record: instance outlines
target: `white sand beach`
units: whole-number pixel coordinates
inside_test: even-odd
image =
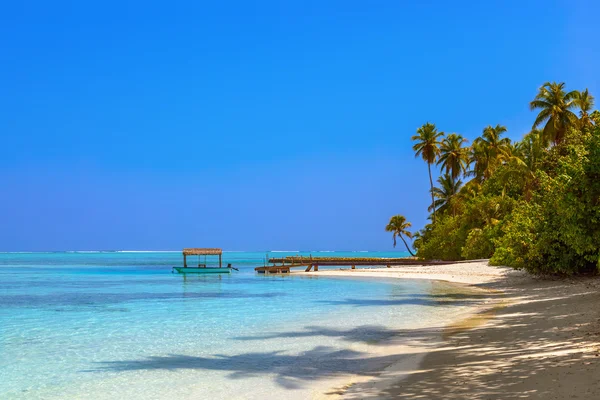
[[[396,352],[397,362],[390,364],[374,379],[354,379],[317,397],[355,399],[516,399],[524,398],[543,399],[600,399],[600,309],[600,278],[539,279],[512,269],[491,267],[485,261],[438,266],[415,266],[394,268],[326,270],[311,273],[320,276],[382,277],[404,279],[428,279],[449,281],[469,285],[480,290],[485,301],[465,320],[457,321],[443,329],[438,333],[416,329],[402,345],[389,347],[390,353]]]

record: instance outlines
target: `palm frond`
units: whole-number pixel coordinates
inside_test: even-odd
[[[551,117],[551,110],[549,109],[543,109],[538,115],[535,120],[533,125],[533,129],[537,128],[539,126],[545,121],[549,118]]]

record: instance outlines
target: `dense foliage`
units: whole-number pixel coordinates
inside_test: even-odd
[[[510,266],[535,273],[570,274],[592,272],[600,272],[600,112],[592,111],[595,99],[586,91],[565,91],[564,83],[545,83],[530,104],[531,109],[537,112],[531,131],[525,135],[521,141],[513,142],[505,136],[506,128],[500,125],[485,127],[482,134],[468,148],[462,136],[455,134],[445,135],[428,122],[413,139],[416,143],[415,149],[427,147],[429,157],[423,157],[429,167],[434,163],[441,166],[441,175],[432,189],[431,222],[414,235],[414,246],[420,258],[448,260],[490,258],[492,264]],[[422,143],[432,136],[422,135],[423,131],[439,133],[434,140]]]

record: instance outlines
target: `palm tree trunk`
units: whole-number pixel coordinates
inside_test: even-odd
[[[428,168],[430,184],[430,190],[432,202],[433,216],[433,222],[435,225],[436,219],[436,210],[434,206],[434,201],[433,186],[431,170],[431,163],[428,163]]]
[[[400,235],[400,237],[404,243],[408,251],[411,255],[411,256],[415,257],[415,255],[410,249],[407,243],[402,235]]]

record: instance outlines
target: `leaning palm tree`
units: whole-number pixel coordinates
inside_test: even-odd
[[[431,165],[435,163],[440,152],[439,146],[440,144],[439,138],[444,136],[444,132],[438,132],[434,124],[428,122],[421,127],[417,129],[417,135],[412,136],[411,140],[417,142],[413,145],[413,149],[416,153],[415,156],[417,157],[421,156],[424,161],[428,164],[428,168],[431,192],[433,190],[433,184],[431,170]],[[434,201],[433,192],[431,193],[432,205]],[[434,224],[436,219],[435,210],[434,211],[434,216],[433,220]]]
[[[460,191],[463,182],[459,179],[454,179],[450,174],[446,173],[438,178],[439,187],[434,187],[433,193],[437,200],[436,199],[433,206],[441,213],[446,212],[450,207],[454,216],[456,213],[456,198]]]
[[[577,92],[577,95],[575,99],[575,103],[580,110],[579,114],[580,118],[580,127],[583,128],[592,126],[592,121],[590,117],[590,114],[594,106],[594,98],[589,92],[586,88],[583,92]]]
[[[396,215],[391,218],[388,224],[385,229],[388,232],[393,232],[393,244],[396,248],[396,238],[400,237],[404,243],[407,249],[411,256],[415,256],[413,252],[410,249],[404,237],[412,238],[412,233],[407,229],[411,227],[411,223],[406,221],[405,217],[401,215]]]
[[[451,175],[453,179],[458,179],[458,177],[466,171],[469,163],[469,158],[468,149],[462,145],[469,141],[460,135],[455,133],[453,133],[444,138],[440,147],[440,156],[437,165],[441,165],[443,170]]]
[[[576,100],[579,96],[578,91],[565,92],[565,83],[546,82],[539,90],[534,100],[530,102],[530,110],[541,109],[535,120],[533,125],[533,129],[537,128],[543,125],[542,134],[545,140],[558,145],[563,139],[569,127],[578,126],[579,121],[577,117],[571,110],[577,106]]]
[[[511,155],[511,142],[509,138],[502,138],[502,135],[507,131],[506,127],[498,124],[496,127],[488,126],[484,128],[482,136],[474,140],[471,150],[471,157],[470,162],[473,163],[474,168],[470,173],[480,182],[490,177],[499,165],[507,161]]]

